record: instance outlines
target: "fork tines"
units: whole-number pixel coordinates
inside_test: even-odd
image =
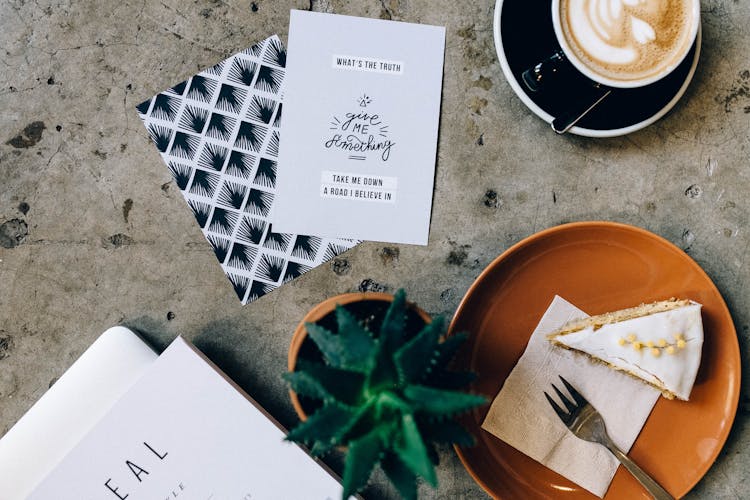
[[[548,393],[544,391],[545,396],[561,420],[567,425],[579,414],[582,408],[589,403],[570,383],[561,376],[558,376],[570,395],[573,399],[573,402],[567,397],[553,384],[551,385],[559,398],[566,407],[567,411],[560,407]]]

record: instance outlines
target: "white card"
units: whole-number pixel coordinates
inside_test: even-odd
[[[291,14],[286,79],[284,85],[285,100],[280,149],[278,187],[273,216],[275,230],[332,237],[427,245],[433,191],[446,28],[293,10]]]

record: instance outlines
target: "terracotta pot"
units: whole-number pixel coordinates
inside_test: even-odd
[[[337,305],[341,305],[351,310],[357,303],[371,302],[388,304],[393,301],[393,295],[385,293],[373,292],[365,292],[363,293],[349,293],[335,296],[325,300],[314,307],[308,312],[295,329],[288,352],[288,368],[290,372],[294,371],[298,360],[303,350],[303,346],[314,345],[312,341],[308,339],[305,323],[315,323],[325,319],[334,312]],[[407,311],[415,312],[415,317],[424,324],[431,322],[430,316],[424,311],[412,303],[407,301]],[[290,390],[290,398],[294,408],[301,420],[306,420],[307,414],[304,410],[299,397],[294,391]],[[362,304],[358,309],[367,309],[366,305]],[[351,311],[358,316],[357,311]],[[318,351],[317,355],[323,356]],[[386,309],[380,307],[376,309]]]

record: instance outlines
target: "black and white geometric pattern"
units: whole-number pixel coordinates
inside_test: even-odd
[[[356,245],[359,241],[290,234],[275,232],[269,216],[275,195],[278,170],[279,129],[282,109],[281,89],[285,73],[286,53],[279,37],[272,36],[138,105],[137,109],[144,124],[239,298],[244,304],[257,299],[278,287]]]

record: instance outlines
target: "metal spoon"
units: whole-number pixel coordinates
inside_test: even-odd
[[[596,90],[593,95],[580,101],[574,106],[557,117],[553,119],[551,126],[554,131],[559,134],[564,134],[569,130],[590,111],[605,99],[612,92],[611,88],[605,87],[597,83],[592,88]]]
[[[568,61],[564,52],[560,49],[539,63],[523,72],[521,79],[527,90],[533,93],[541,92],[551,82],[558,81],[578,74]],[[554,131],[559,134],[565,133],[610,94],[612,89],[593,81],[589,80],[582,85],[590,85],[593,93],[576,102],[573,106],[554,119],[551,124]]]

